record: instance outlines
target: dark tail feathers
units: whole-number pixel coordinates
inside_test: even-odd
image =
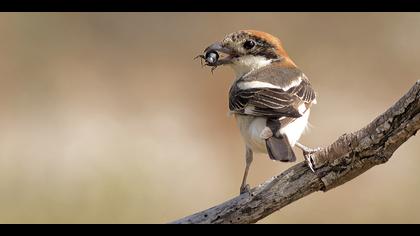
[[[266,146],[270,159],[285,162],[292,162],[296,160],[296,157],[286,135],[281,135],[278,137],[273,136],[267,139],[266,140]]]

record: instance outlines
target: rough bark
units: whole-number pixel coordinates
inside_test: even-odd
[[[387,162],[398,147],[414,135],[420,127],[420,79],[399,101],[365,127],[353,133],[343,135],[330,145],[312,154],[316,174],[311,171],[304,161],[290,168],[279,175],[252,189],[250,193],[243,194],[214,207],[172,222],[177,224],[220,223],[254,223],[289,204],[316,191],[326,191],[343,184],[363,173],[372,167]]]

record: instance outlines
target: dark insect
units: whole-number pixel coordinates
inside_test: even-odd
[[[217,51],[209,51],[204,55],[199,55],[194,59],[198,58],[202,58],[201,63],[203,66],[203,58],[206,66],[211,66],[212,68],[211,72],[212,71],[217,67],[217,63],[219,58],[219,55]]]
[[[219,58],[219,54],[215,51],[210,51],[205,54],[205,59],[208,64],[211,65],[215,64],[218,60]]]

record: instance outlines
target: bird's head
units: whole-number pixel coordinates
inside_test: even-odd
[[[204,50],[204,54],[199,56],[206,61],[206,65],[215,68],[221,65],[228,65],[232,67],[236,73],[237,77],[256,69],[263,67],[277,61],[285,60],[290,64],[294,65],[283,48],[280,40],[276,37],[264,32],[252,30],[242,30],[229,34],[221,41],[213,43]],[[219,53],[226,54],[219,59]]]

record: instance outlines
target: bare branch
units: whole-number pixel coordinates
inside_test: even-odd
[[[252,190],[250,194],[246,193],[206,210],[172,222],[177,224],[200,223],[254,223],[287,205],[315,191],[327,191],[352,179],[374,166],[387,162],[397,148],[415,134],[420,127],[420,79],[399,101],[365,127],[353,133],[343,135],[330,145],[312,155],[316,170],[315,175],[304,162],[299,163],[279,175],[274,177]]]

